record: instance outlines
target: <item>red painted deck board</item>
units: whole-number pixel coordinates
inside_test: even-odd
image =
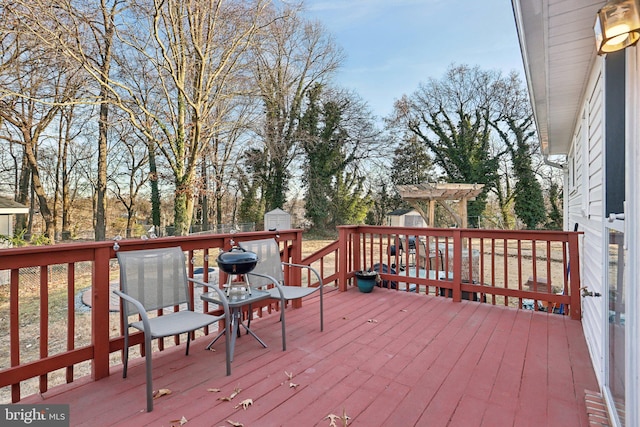
[[[243,335],[237,342],[231,377],[224,373],[224,340],[216,343],[214,352],[203,350],[209,338],[204,337],[192,342],[190,356],[184,356],[184,345],[154,355],[154,389],[169,388],[173,394],[156,399],[153,413],[145,413],[144,366],[141,359],[131,360],[127,379],[121,379],[121,368],[113,368],[111,376],[98,382],[85,381],[52,389],[44,395],[27,398],[23,403],[70,403],[72,426],[132,425],[168,425],[184,416],[192,426],[226,426],[228,419],[250,426],[329,426],[328,414],[341,415],[345,409],[352,426],[412,426],[588,425],[583,389],[598,389],[580,323],[565,317],[465,301],[456,304],[447,298],[376,289],[370,294],[361,294],[354,288],[345,293],[334,291],[325,293],[325,332],[319,332],[318,297],[307,300],[300,309],[286,309],[287,351],[282,352],[278,313],[252,320],[252,328],[270,346],[264,350],[252,337]],[[236,386],[243,390],[230,402],[220,401],[220,397],[230,395]],[[235,407],[245,399],[253,399],[253,405],[245,409]],[[293,373],[291,388],[285,372]],[[208,392],[209,387],[221,389],[219,393]]]

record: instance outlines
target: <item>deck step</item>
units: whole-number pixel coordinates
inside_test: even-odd
[[[611,425],[608,417],[608,413],[601,393],[589,390],[585,390],[585,401],[590,427],[610,427]]]

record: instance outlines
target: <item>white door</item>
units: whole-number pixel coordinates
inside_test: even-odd
[[[605,301],[607,308],[607,324],[605,331],[607,350],[605,357],[605,393],[615,425],[624,425],[627,380],[626,357],[627,352],[626,339],[626,327],[628,292],[625,278],[626,260],[624,221],[614,217],[622,215],[613,213],[613,220],[606,225],[606,236],[608,236],[608,249],[605,255],[607,268]]]

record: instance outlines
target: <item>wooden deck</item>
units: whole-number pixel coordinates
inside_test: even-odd
[[[231,376],[224,376],[224,341],[216,343],[214,352],[203,350],[208,340],[205,336],[192,343],[191,354],[185,357],[183,345],[154,355],[154,389],[169,389],[173,393],[156,399],[153,413],[145,412],[144,366],[140,359],[131,361],[127,380],[122,378],[120,368],[112,368],[111,376],[96,382],[82,381],[52,389],[44,395],[26,398],[20,403],[69,403],[72,426],[141,425],[170,426],[184,417],[190,426],[229,426],[228,420],[250,426],[329,426],[328,414],[349,415],[349,426],[588,426],[588,421],[584,399],[585,390],[598,390],[580,322],[561,316],[471,302],[453,303],[450,299],[377,289],[368,295],[351,288],[346,292],[327,292],[325,296],[325,331],[320,333],[317,298],[306,301],[302,309],[287,309],[287,352],[282,351],[277,314],[252,321],[253,330],[270,346],[264,350],[252,337],[244,335],[237,343]],[[231,394],[237,386],[243,390],[231,401],[218,400]],[[245,399],[252,399],[253,404],[245,409],[238,405]],[[293,373],[291,382],[284,372]]]

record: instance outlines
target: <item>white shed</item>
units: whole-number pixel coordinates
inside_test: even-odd
[[[13,236],[13,216],[17,214],[26,214],[30,211],[27,207],[8,198],[0,197],[0,235],[9,236],[9,237]],[[0,272],[0,285],[9,283],[9,279],[10,271],[4,270]],[[0,241],[0,248],[9,247],[9,243]]]
[[[13,236],[13,216],[17,214],[26,214],[29,212],[29,208],[8,198],[0,197],[0,235]],[[0,245],[4,245],[1,242]]]
[[[291,215],[281,209],[277,208],[269,212],[265,213],[264,218],[264,230],[267,231],[280,230],[284,230],[291,229]]]
[[[402,209],[397,209],[387,214],[387,225],[394,227],[426,227],[426,223],[424,219],[417,210],[408,208]]]

